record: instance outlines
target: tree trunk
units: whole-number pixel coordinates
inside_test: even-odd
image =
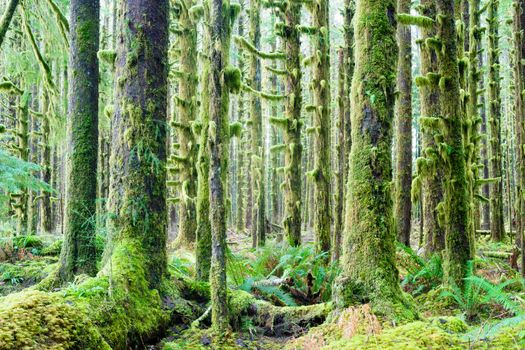
[[[445,240],[444,223],[440,223],[439,216],[438,206],[443,200],[443,184],[442,180],[444,175],[443,169],[440,165],[436,166],[424,176],[422,186],[422,192],[423,210],[422,214],[423,226],[423,234],[425,241],[425,254],[428,256],[434,253],[441,253],[445,248]],[[434,84],[429,84],[420,87],[421,103],[421,116],[428,118],[439,118],[440,114],[440,95],[439,88]],[[421,52],[421,74],[425,77],[438,71],[436,52],[427,45],[423,45]],[[435,137],[440,134],[439,128],[426,127],[422,125],[422,140],[423,150],[431,149],[437,152],[437,147]],[[424,0],[421,2],[422,8],[422,15],[435,19],[436,17],[436,9],[434,0]],[[421,29],[424,40],[436,36],[436,28],[434,26]],[[440,164],[439,156],[435,153],[431,155],[423,154],[424,157],[433,157],[433,164]]]
[[[394,215],[397,226],[397,234],[398,240],[406,246],[410,246],[411,220],[412,205],[411,198],[412,170],[412,58],[411,41],[412,39],[410,26],[398,24],[397,31],[397,36],[399,51],[397,78],[397,88],[398,92],[396,112],[397,122],[396,138],[397,142],[396,175]],[[397,5],[398,13],[410,13],[411,5],[411,0],[398,0]]]
[[[332,238],[331,256],[333,263],[339,260],[341,245],[341,239],[343,227],[343,214],[344,192],[344,178],[343,174],[345,170],[345,156],[344,149],[345,141],[344,128],[346,107],[345,104],[346,99],[345,98],[345,76],[344,72],[345,58],[345,51],[343,47],[338,50],[339,64],[338,69],[339,73],[338,78],[338,91],[337,104],[338,102],[337,124],[336,128],[337,132],[337,141],[335,149],[337,156],[337,176],[335,180],[334,207],[334,226]]]
[[[503,177],[502,162],[501,125],[500,69],[499,50],[499,0],[491,0],[488,6],[487,23],[488,21],[488,52],[489,88],[488,92],[489,106],[490,139],[490,173],[491,177],[499,180],[491,185],[490,200],[491,219],[490,224],[491,236],[494,241],[501,241],[505,236],[503,206]]]
[[[444,206],[446,237],[446,245],[444,269],[447,283],[462,286],[466,271],[466,262],[472,259],[472,244],[469,232],[472,226],[472,219],[470,214],[471,206],[469,191],[469,186],[466,176],[466,157],[463,143],[464,139],[462,130],[465,123],[460,102],[460,73],[458,65],[458,45],[454,15],[454,0],[438,0],[436,4],[439,19],[437,36],[442,40],[437,48],[438,60],[438,70],[441,78],[439,83],[440,91],[441,114],[443,126],[443,143],[438,152],[445,161],[444,182]]]
[[[283,223],[286,239],[291,246],[297,246],[301,244],[301,237],[302,177],[301,162],[302,158],[301,127],[302,123],[301,118],[302,96],[301,78],[302,74],[300,46],[300,34],[297,27],[300,23],[301,5],[291,0],[284,10],[284,24],[279,35],[283,38],[284,52],[287,58],[285,62],[285,69],[289,72],[286,77],[285,94],[287,96],[285,104],[284,143],[286,145],[285,154],[284,190],[285,196],[285,206]]]
[[[265,198],[266,194],[265,185],[265,148],[262,117],[261,103],[260,96],[251,93],[250,97],[251,131],[251,147],[252,151],[251,172],[251,190],[253,202],[252,207],[252,218],[251,222],[252,242],[253,247],[260,246],[264,246],[266,237],[265,226],[266,217],[265,208]],[[250,19],[250,39],[254,47],[258,50],[260,49],[261,30],[260,27],[260,10],[261,12],[260,0],[251,0],[249,17]],[[250,60],[249,77],[251,88],[257,91],[261,91],[261,63],[258,55],[252,54]]]
[[[0,47],[1,47],[8,29],[17,7],[19,2],[19,0],[9,0],[8,4],[2,17],[0,20]]]
[[[396,27],[396,8],[394,0],[358,0],[356,6],[355,28],[356,62],[352,90],[352,141],[346,202],[346,221],[342,249],[342,273],[337,282],[335,291],[337,307],[345,307],[356,302],[370,302],[375,312],[389,317],[408,319],[415,318],[415,311],[403,295],[399,283],[398,271],[395,265],[395,234],[390,185],[392,178],[392,163],[391,150],[394,113],[396,65],[397,60]]]
[[[67,194],[66,215],[64,244],[62,249],[59,273],[59,277],[63,282],[70,281],[78,274],[85,273],[93,276],[96,272],[96,257],[95,244],[96,222],[95,218],[96,208],[97,182],[98,128],[98,97],[99,70],[97,54],[99,45],[99,16],[100,6],[98,0],[82,1],[73,0],[71,4],[70,31],[71,44],[70,48],[69,105],[68,117],[70,125],[69,146],[68,152],[70,159],[67,177]]]

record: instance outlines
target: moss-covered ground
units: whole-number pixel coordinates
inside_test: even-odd
[[[340,271],[337,267],[324,267],[312,244],[297,248],[286,248],[270,240],[267,248],[251,249],[249,237],[229,237],[232,249],[228,255],[229,298],[232,332],[220,335],[210,329],[209,284],[194,281],[195,265],[193,254],[187,251],[173,251],[169,266],[171,277],[164,282],[161,294],[151,295],[148,302],[139,302],[133,298],[142,294],[124,292],[109,285],[109,277],[81,278],[57,293],[49,293],[36,290],[35,285],[55,270],[60,241],[31,243],[36,246],[10,250],[12,255],[0,262],[0,302],[4,311],[0,316],[7,328],[0,329],[0,345],[10,343],[21,348],[35,348],[36,344],[46,344],[49,349],[93,348],[103,349],[114,344],[137,343],[133,337],[143,333],[138,325],[128,324],[133,316],[148,314],[139,310],[143,307],[151,309],[150,318],[143,318],[141,323],[152,337],[142,344],[151,349],[383,349],[525,349],[525,289],[519,274],[510,264],[513,248],[511,244],[490,242],[488,238],[479,238],[477,259],[472,263],[469,291],[463,292],[442,286],[443,272],[439,257],[424,259],[411,250],[398,247],[397,256],[401,285],[407,297],[415,306],[420,316],[418,320],[406,323],[373,314],[371,305],[355,305],[344,310],[334,310],[330,300],[331,290],[329,286]],[[29,334],[13,332],[17,324],[28,324]],[[157,322],[163,322],[161,334],[151,334]],[[85,340],[85,344],[78,343],[79,335]],[[31,317],[36,313],[42,314],[42,318]]]

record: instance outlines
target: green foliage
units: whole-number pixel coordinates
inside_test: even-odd
[[[512,295],[505,291],[506,288],[522,281],[515,279],[511,279],[499,284],[494,284],[482,277],[476,276],[474,270],[474,261],[469,261],[467,265],[463,288],[453,284],[447,287],[441,294],[441,298],[449,298],[454,301],[457,305],[464,313],[467,320],[472,320],[479,316],[482,308],[490,304],[495,304],[499,305],[508,311],[514,314],[519,314],[523,313],[523,309],[521,305],[513,299]]]
[[[401,283],[401,285],[404,289],[409,291],[412,295],[416,296],[434,289],[438,287],[442,283],[443,277],[443,273],[442,260],[440,255],[436,254],[432,256],[427,260],[420,257],[411,249],[399,243],[398,246],[408,257],[409,262],[401,265],[408,271]]]
[[[332,293],[332,284],[339,272],[339,267],[335,264],[325,266],[328,256],[326,252],[317,254],[313,245],[309,244],[296,247],[284,247],[269,241],[267,245],[257,250],[255,259],[245,260],[237,260],[235,270],[238,278],[232,278],[234,271],[229,272],[230,278],[236,280],[239,288],[246,291],[256,292],[271,300],[275,298],[284,305],[292,306],[298,304],[289,294],[289,288],[293,288],[307,295],[316,295],[320,301],[329,301]],[[276,286],[271,283],[276,280],[287,281]],[[309,274],[311,278],[311,285],[309,285]],[[229,262],[233,260],[230,257]]]

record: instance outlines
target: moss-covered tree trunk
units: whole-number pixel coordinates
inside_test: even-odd
[[[423,156],[430,157],[434,160],[432,163],[437,165],[430,171],[426,173],[422,181],[422,206],[423,234],[425,242],[425,253],[428,255],[441,252],[445,249],[445,232],[443,222],[440,223],[438,207],[443,199],[443,167],[438,165],[440,161],[436,153],[437,148],[436,139],[441,132],[440,128],[430,127],[426,128],[422,125],[422,136]],[[428,118],[439,118],[440,114],[440,92],[435,80],[432,84],[429,80],[428,83],[420,87],[421,116]],[[421,55],[421,74],[425,77],[429,77],[438,71],[436,52],[430,46],[424,42],[422,46]],[[421,14],[432,19],[436,19],[436,9],[434,0],[422,0],[421,5]],[[427,39],[432,38],[436,35],[436,26],[422,27],[422,39],[426,41]]]
[[[17,118],[16,125],[17,144],[16,146],[20,160],[29,161],[29,125],[30,121],[29,110],[29,102],[31,94],[27,91],[23,92],[21,90],[21,94],[18,98]],[[11,197],[14,201],[13,205],[15,213],[17,225],[16,228],[16,234],[20,236],[25,233],[28,223],[28,217],[29,195],[27,189],[25,189],[19,192],[11,194]]]
[[[491,185],[490,200],[491,219],[490,224],[491,236],[493,240],[500,241],[504,238],[505,232],[504,228],[503,197],[503,183],[501,129],[501,100],[500,93],[501,87],[499,50],[499,0],[491,0],[488,6],[487,20],[488,24],[488,67],[489,79],[488,88],[490,135],[490,173],[491,177],[499,180]]]
[[[438,27],[436,47],[438,58],[438,64],[441,112],[443,127],[443,141],[440,146],[439,152],[445,162],[444,181],[444,208],[446,240],[445,260],[444,267],[447,282],[462,286],[466,270],[466,262],[472,259],[472,243],[469,231],[472,227],[471,206],[467,173],[463,131],[465,122],[460,104],[460,77],[458,63],[458,43],[456,31],[454,12],[454,0],[438,0],[436,4],[438,20]]]
[[[250,98],[251,138],[251,148],[252,152],[251,167],[251,187],[253,203],[252,208],[251,233],[252,231],[252,247],[264,246],[266,237],[265,226],[266,216],[265,209],[266,205],[265,200],[266,193],[265,186],[265,146],[263,136],[263,124],[261,102],[259,95],[251,93]],[[250,25],[250,39],[253,46],[258,50],[260,49],[261,33],[261,26],[260,13],[261,11],[260,0],[251,0],[249,13]],[[252,54],[250,59],[249,76],[250,84],[251,88],[260,91],[262,86],[261,73],[261,63],[258,55]]]
[[[210,156],[207,145],[208,143],[208,131],[210,118],[209,111],[209,86],[210,60],[208,55],[202,55],[201,74],[200,101],[201,108],[200,113],[200,118],[201,130],[199,138],[199,147],[197,168],[198,174],[197,205],[196,262],[196,279],[203,281],[208,280],[210,268],[212,247],[211,242],[210,201],[209,173],[210,165]],[[203,51],[208,52],[211,45],[210,32],[204,29],[202,39]],[[209,24],[210,18],[209,1],[203,1],[203,21]]]
[[[9,0],[6,8],[0,20],[0,47],[1,47],[8,29],[17,7],[19,3],[19,0]]]
[[[149,2],[138,0],[129,0],[121,4],[119,11],[119,38],[117,46],[116,79],[117,83],[116,100],[116,111],[112,126],[112,149],[110,165],[111,171],[109,202],[108,211],[113,214],[110,223],[110,245],[106,250],[106,260],[111,259],[112,251],[119,249],[120,245],[131,242],[139,247],[146,276],[150,288],[158,288],[167,270],[166,237],[166,121],[168,21],[168,0]]]
[[[51,146],[50,139],[51,135],[50,122],[49,99],[49,94],[47,91],[43,91],[42,102],[42,122],[41,131],[42,135],[41,144],[42,151],[41,158],[42,156],[41,169],[41,179],[46,183],[51,184]],[[40,222],[40,232],[46,234],[51,233],[53,220],[51,206],[51,193],[48,191],[41,191],[40,195],[41,199]]]
[[[397,232],[398,241],[410,247],[411,219],[412,206],[411,197],[412,171],[412,70],[411,27],[399,24],[397,28],[397,40],[399,48],[399,53],[397,73],[397,88],[398,94],[396,108],[397,125],[396,136],[397,144],[395,192],[394,216],[396,220]],[[397,0],[397,7],[398,13],[410,13],[411,5],[411,0]]]
[[[237,183],[237,201],[237,208],[235,216],[235,227],[238,232],[244,232],[246,227],[245,220],[246,186],[246,182],[247,178],[246,173],[247,170],[245,156],[246,151],[245,146],[247,138],[247,133],[243,132],[237,143],[238,164]],[[243,91],[240,91],[238,97],[238,121],[244,125],[246,125],[246,117],[245,96]],[[244,1],[240,1],[241,10],[237,28],[239,37],[244,37],[245,33],[245,5]],[[244,51],[239,49],[238,66],[240,71],[244,72],[246,64]]]
[[[520,0],[515,0],[513,4],[514,8],[513,21],[514,51],[513,63],[514,69],[514,93],[515,115],[516,169],[516,234],[517,242],[521,243],[522,275],[525,276],[525,241],[524,237],[525,219],[525,162],[524,158],[525,124],[525,105],[523,93],[525,86],[525,68],[522,62],[525,57],[524,33],[525,29],[525,4]]]
[[[482,120],[479,114],[479,83],[481,75],[479,68],[479,57],[477,49],[480,41],[482,32],[479,27],[480,23],[480,0],[469,0],[469,19],[468,34],[469,48],[473,48],[468,53],[468,78],[467,85],[468,91],[466,109],[465,138],[465,151],[467,159],[467,178],[469,185],[469,190],[471,205],[471,214],[472,220],[470,230],[471,240],[472,244],[475,240],[475,230],[479,228],[481,215],[479,202],[480,194],[479,178],[480,158],[480,137],[479,133]],[[472,257],[476,252],[472,251]],[[470,248],[473,249],[473,244]]]
[[[72,1],[71,6],[70,25],[70,39],[69,102],[68,119],[70,124],[69,147],[68,151],[70,160],[68,164],[65,228],[66,228],[60,263],[59,276],[62,281],[71,281],[76,274],[85,273],[91,275],[96,274],[96,262],[95,239],[96,221],[94,217],[96,211],[97,175],[98,133],[98,96],[99,68],[97,55],[99,44],[99,16],[100,6],[98,0]]]
[[[312,61],[312,77],[311,81],[313,96],[313,129],[314,140],[313,149],[313,168],[311,172],[314,185],[313,204],[313,228],[315,236],[315,243],[317,251],[330,252],[331,228],[331,201],[331,146],[330,137],[331,133],[330,80],[330,61],[329,0],[320,0],[312,3],[312,26],[317,29],[315,34],[312,38],[314,54]]]
[[[337,175],[335,179],[334,204],[334,225],[331,244],[331,257],[334,262],[339,260],[341,245],[341,239],[343,227],[344,183],[345,159],[346,155],[344,151],[345,140],[344,129],[346,108],[345,103],[346,100],[345,95],[346,91],[345,86],[345,72],[344,68],[345,62],[345,51],[343,47],[338,50],[338,92],[337,101],[338,107],[336,125],[336,138],[337,142],[335,148],[337,159]]]
[[[415,316],[412,308],[405,298],[399,285],[398,271],[395,265],[395,233],[391,193],[392,167],[391,149],[394,114],[396,68],[398,50],[396,42],[396,3],[392,0],[357,0],[356,5],[355,30],[356,62],[352,88],[352,141],[346,202],[346,221],[342,249],[342,273],[337,282],[336,289],[337,303],[339,307],[344,307],[354,302],[370,302],[375,312],[394,318],[410,319]]]
[[[301,116],[302,94],[301,80],[302,74],[300,56],[300,34],[297,28],[300,22],[301,5],[292,0],[284,2],[284,22],[279,34],[283,39],[283,51],[286,56],[284,67],[287,72],[285,88],[286,101],[285,106],[285,117],[282,122],[284,132],[285,156],[284,187],[285,199],[283,221],[286,239],[291,246],[297,246],[301,244],[301,240],[302,174],[301,165],[302,155],[301,132],[302,125]]]
[[[198,155],[198,147],[194,133],[194,124],[198,110],[197,91],[198,82],[197,49],[197,26],[195,20],[190,12],[191,8],[194,4],[194,0],[180,0],[177,11],[178,17],[177,47],[181,50],[178,55],[178,69],[176,73],[178,80],[178,94],[174,99],[176,107],[176,117],[171,124],[178,132],[178,145],[177,154],[172,155],[170,161],[178,174],[179,200],[179,227],[176,246],[190,247],[195,241],[197,225],[195,200],[197,195],[197,172],[196,163]]]
[[[345,189],[345,196],[347,191],[346,184],[347,184],[348,170],[349,163],[348,158],[350,154],[352,141],[351,128],[351,102],[350,100],[352,83],[354,71],[354,31],[353,20],[355,12],[355,0],[345,0],[344,5],[344,27],[343,27],[345,58],[344,72],[345,76],[345,110],[344,133],[345,144],[344,147],[344,158],[345,164],[343,178]]]
[[[235,8],[231,6],[229,0],[211,0],[210,5],[210,20],[208,29],[210,39],[209,56],[210,62],[209,87],[209,111],[210,121],[208,131],[208,142],[207,146],[210,153],[210,170],[209,174],[210,194],[210,212],[212,252],[211,256],[210,279],[211,312],[212,326],[219,331],[226,331],[229,327],[229,314],[227,298],[226,263],[226,253],[227,245],[226,238],[227,214],[225,193],[228,164],[228,148],[230,137],[229,112],[229,93],[234,83],[240,85],[240,76],[236,76],[233,69],[228,66],[230,53],[231,27],[235,17]]]

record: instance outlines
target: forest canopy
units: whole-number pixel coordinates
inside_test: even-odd
[[[0,350],[50,349],[524,349],[525,340],[525,0],[0,0]]]

